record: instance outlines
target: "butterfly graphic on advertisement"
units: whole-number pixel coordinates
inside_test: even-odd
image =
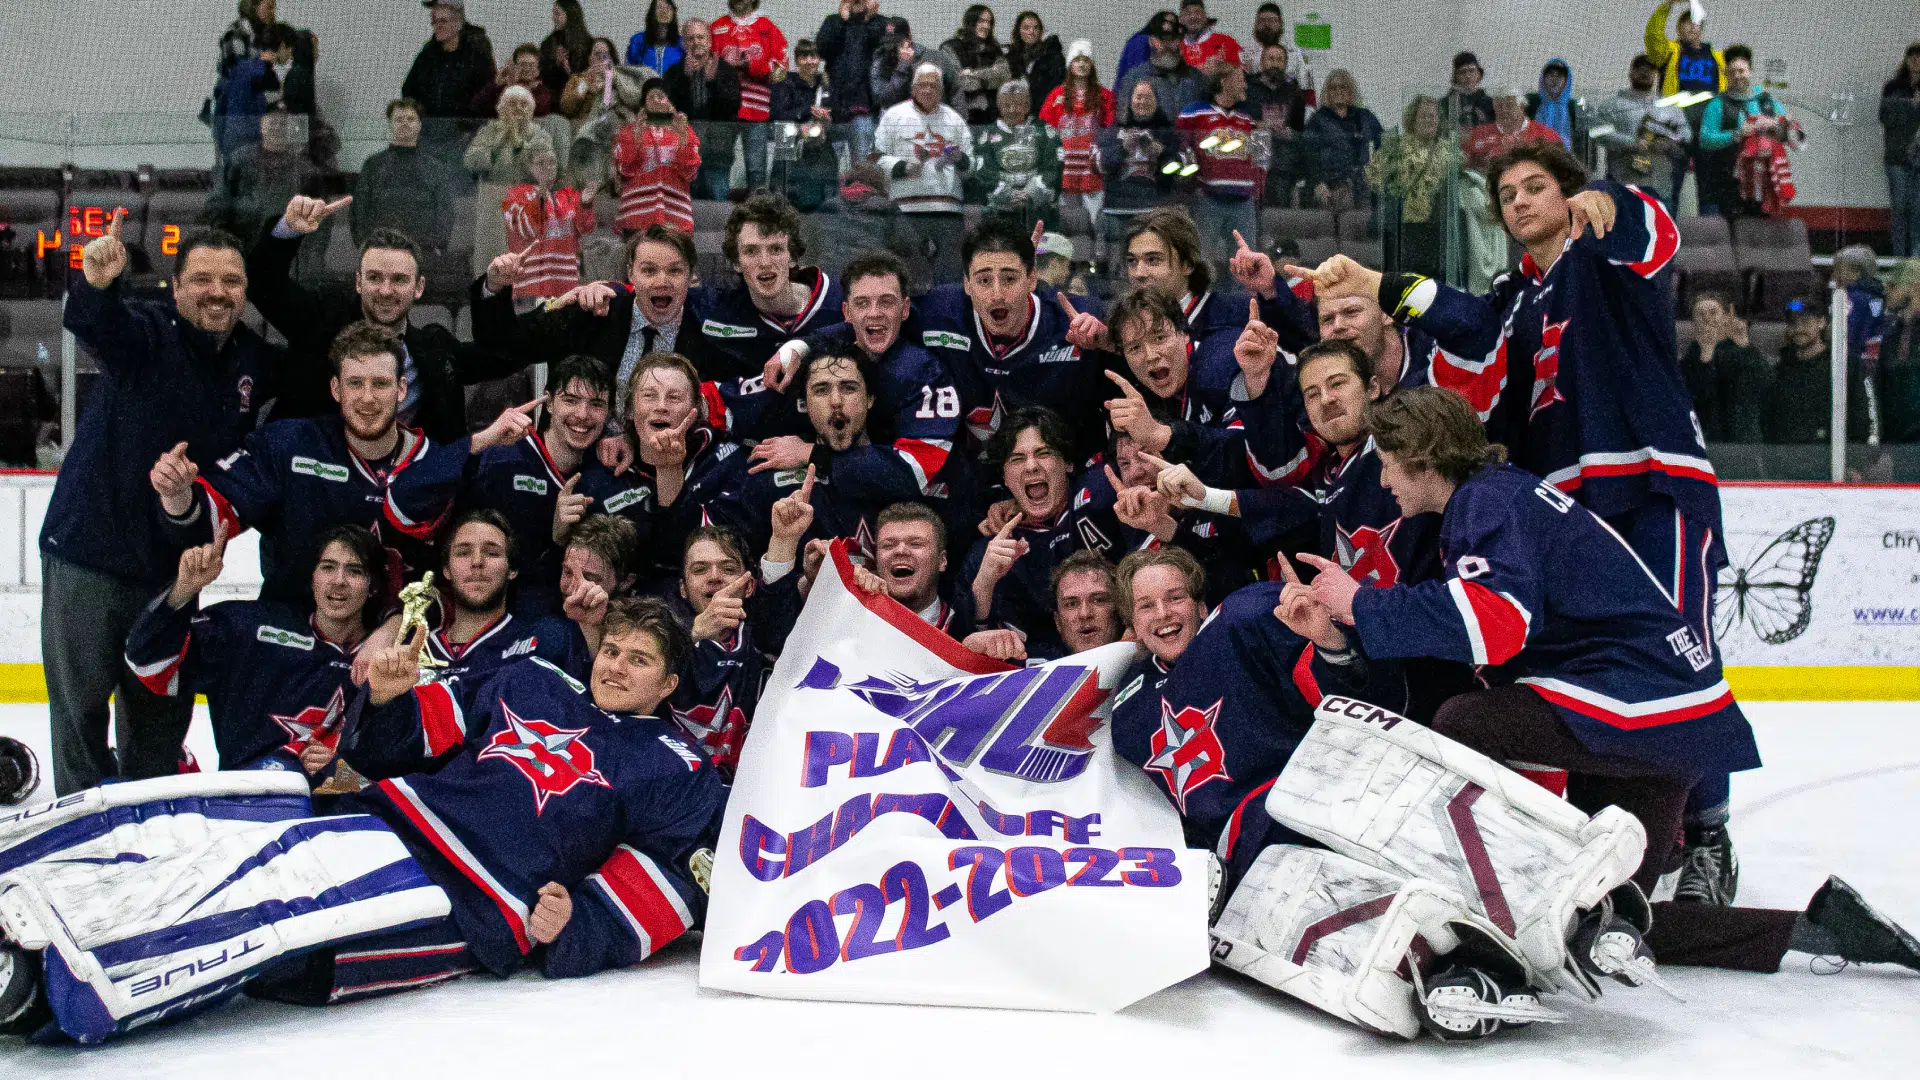
[[[1835,531],[1836,518],[1822,517],[1801,522],[1765,545],[1744,567],[1730,565],[1722,569],[1716,595],[1715,634],[1723,642],[1737,625],[1745,623],[1764,644],[1781,645],[1800,636],[1809,626],[1812,614],[1810,593],[1823,554]]]

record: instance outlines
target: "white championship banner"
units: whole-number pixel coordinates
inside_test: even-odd
[[[771,676],[743,751],[713,869],[699,980],[704,987],[783,998],[1100,1012],[1116,1010],[1207,968],[1207,854],[1186,849],[1177,814],[1136,769],[1113,755],[1105,726],[1108,697],[1133,658],[1133,645],[1113,645],[1049,665],[1018,669],[966,652],[890,599],[856,592],[844,550],[837,544]]]

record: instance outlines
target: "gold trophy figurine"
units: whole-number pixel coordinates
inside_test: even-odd
[[[434,599],[434,573],[428,570],[419,581],[404,586],[399,592],[402,614],[397,640],[403,642],[408,640],[417,626],[424,633],[428,632],[425,615],[427,609]],[[445,667],[447,663],[433,657],[429,651],[422,649],[418,663],[423,669]]]

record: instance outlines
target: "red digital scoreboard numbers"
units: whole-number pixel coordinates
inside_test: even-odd
[[[83,247],[88,240],[106,235],[112,213],[131,213],[124,207],[109,208],[91,207],[70,207],[67,228],[64,233],[57,230],[50,236],[43,230],[36,230],[36,260],[44,258],[48,252],[67,248],[70,268],[79,269],[83,264]],[[176,256],[181,236],[181,227],[177,224],[164,224],[162,229],[159,255]]]

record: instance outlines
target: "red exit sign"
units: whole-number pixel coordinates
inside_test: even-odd
[[[67,248],[70,268],[79,269],[83,266],[83,247],[88,240],[105,236],[112,213],[127,214],[127,208],[70,207],[68,225],[64,234],[57,230],[49,237],[44,230],[36,230],[36,259],[44,258],[48,252]],[[176,224],[165,224],[162,229],[160,254],[168,256],[176,255],[181,237],[181,227]]]

